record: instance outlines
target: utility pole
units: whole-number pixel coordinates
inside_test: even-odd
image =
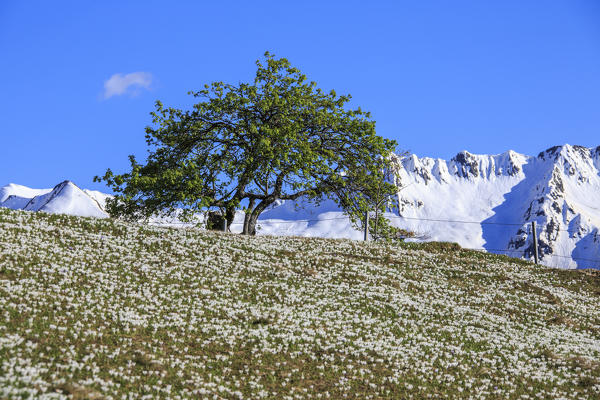
[[[369,239],[369,211],[366,211],[365,214],[364,233],[364,241],[368,241]]]
[[[535,264],[538,264],[539,259],[538,256],[538,244],[536,230],[536,225],[535,221],[532,221],[532,228],[534,253],[534,258]]]

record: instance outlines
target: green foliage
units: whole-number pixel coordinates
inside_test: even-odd
[[[201,100],[188,110],[166,107],[158,100],[153,115],[153,126],[146,127],[146,138],[150,151],[146,164],[140,164],[130,155],[131,171],[117,176],[109,168],[103,177],[95,177],[96,182],[103,180],[118,194],[109,204],[109,212],[114,216],[137,219],[160,213],[172,213],[177,207],[185,210],[184,217],[199,211],[217,207],[225,213],[230,224],[236,209],[244,205],[247,215],[243,233],[254,233],[257,217],[276,200],[294,200],[302,196],[317,203],[326,197],[334,199],[349,212],[355,222],[359,220],[358,213],[371,202],[376,191],[391,191],[389,184],[381,185],[381,171],[388,154],[394,150],[396,143],[375,135],[375,122],[370,119],[370,114],[359,109],[346,109],[351,95],[337,95],[335,91],[324,92],[284,58],[278,59],[266,52],[264,62],[258,61],[255,82],[233,85],[216,81],[191,95]]]
[[[393,196],[397,195],[399,189],[394,182],[394,174],[389,159],[382,157],[374,161],[374,168],[351,170],[347,172],[348,178],[348,184],[337,191],[336,195],[340,199],[340,203],[350,217],[355,227],[364,230],[365,225],[366,213],[369,212],[369,230],[371,237],[377,239],[402,240],[408,237],[414,237],[414,233],[391,226],[388,220],[384,217],[384,213],[394,208]]]

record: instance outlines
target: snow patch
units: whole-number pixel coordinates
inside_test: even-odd
[[[67,214],[79,216],[105,218],[109,216],[100,205],[99,201],[86,193],[73,183],[69,181],[65,181],[55,186],[53,189],[31,189],[23,186],[11,184],[0,188],[0,193],[4,194],[8,194],[0,204],[0,207],[5,207],[13,209],[20,209],[30,211],[40,211],[50,213],[63,214]],[[105,198],[110,195],[104,195]]]

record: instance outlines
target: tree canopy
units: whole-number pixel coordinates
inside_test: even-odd
[[[221,208],[230,226],[237,209],[243,208],[246,212],[243,233],[255,234],[258,216],[277,200],[295,200],[303,197],[315,203],[330,197],[347,211],[356,224],[364,211],[373,206],[373,194],[394,193],[394,186],[383,179],[389,154],[395,149],[396,142],[377,136],[374,122],[368,112],[346,107],[352,96],[322,91],[285,58],[278,59],[267,52],[263,60],[258,60],[254,82],[234,85],[216,81],[191,94],[200,101],[188,111],[165,106],[158,100],[153,115],[153,126],[146,127],[146,139],[150,152],[144,165],[130,155],[131,171],[116,176],[109,168],[97,181],[104,180],[117,194],[107,206],[111,215],[135,219],[173,212],[183,208],[185,217],[212,208]]]

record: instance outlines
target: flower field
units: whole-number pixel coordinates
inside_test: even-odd
[[[161,228],[104,220],[0,209],[0,399],[154,399],[158,398],[277,399],[487,398],[492,399],[600,398],[600,275],[590,272],[547,269],[513,259],[463,250],[449,244],[394,244],[286,237],[247,237],[188,229]]]

